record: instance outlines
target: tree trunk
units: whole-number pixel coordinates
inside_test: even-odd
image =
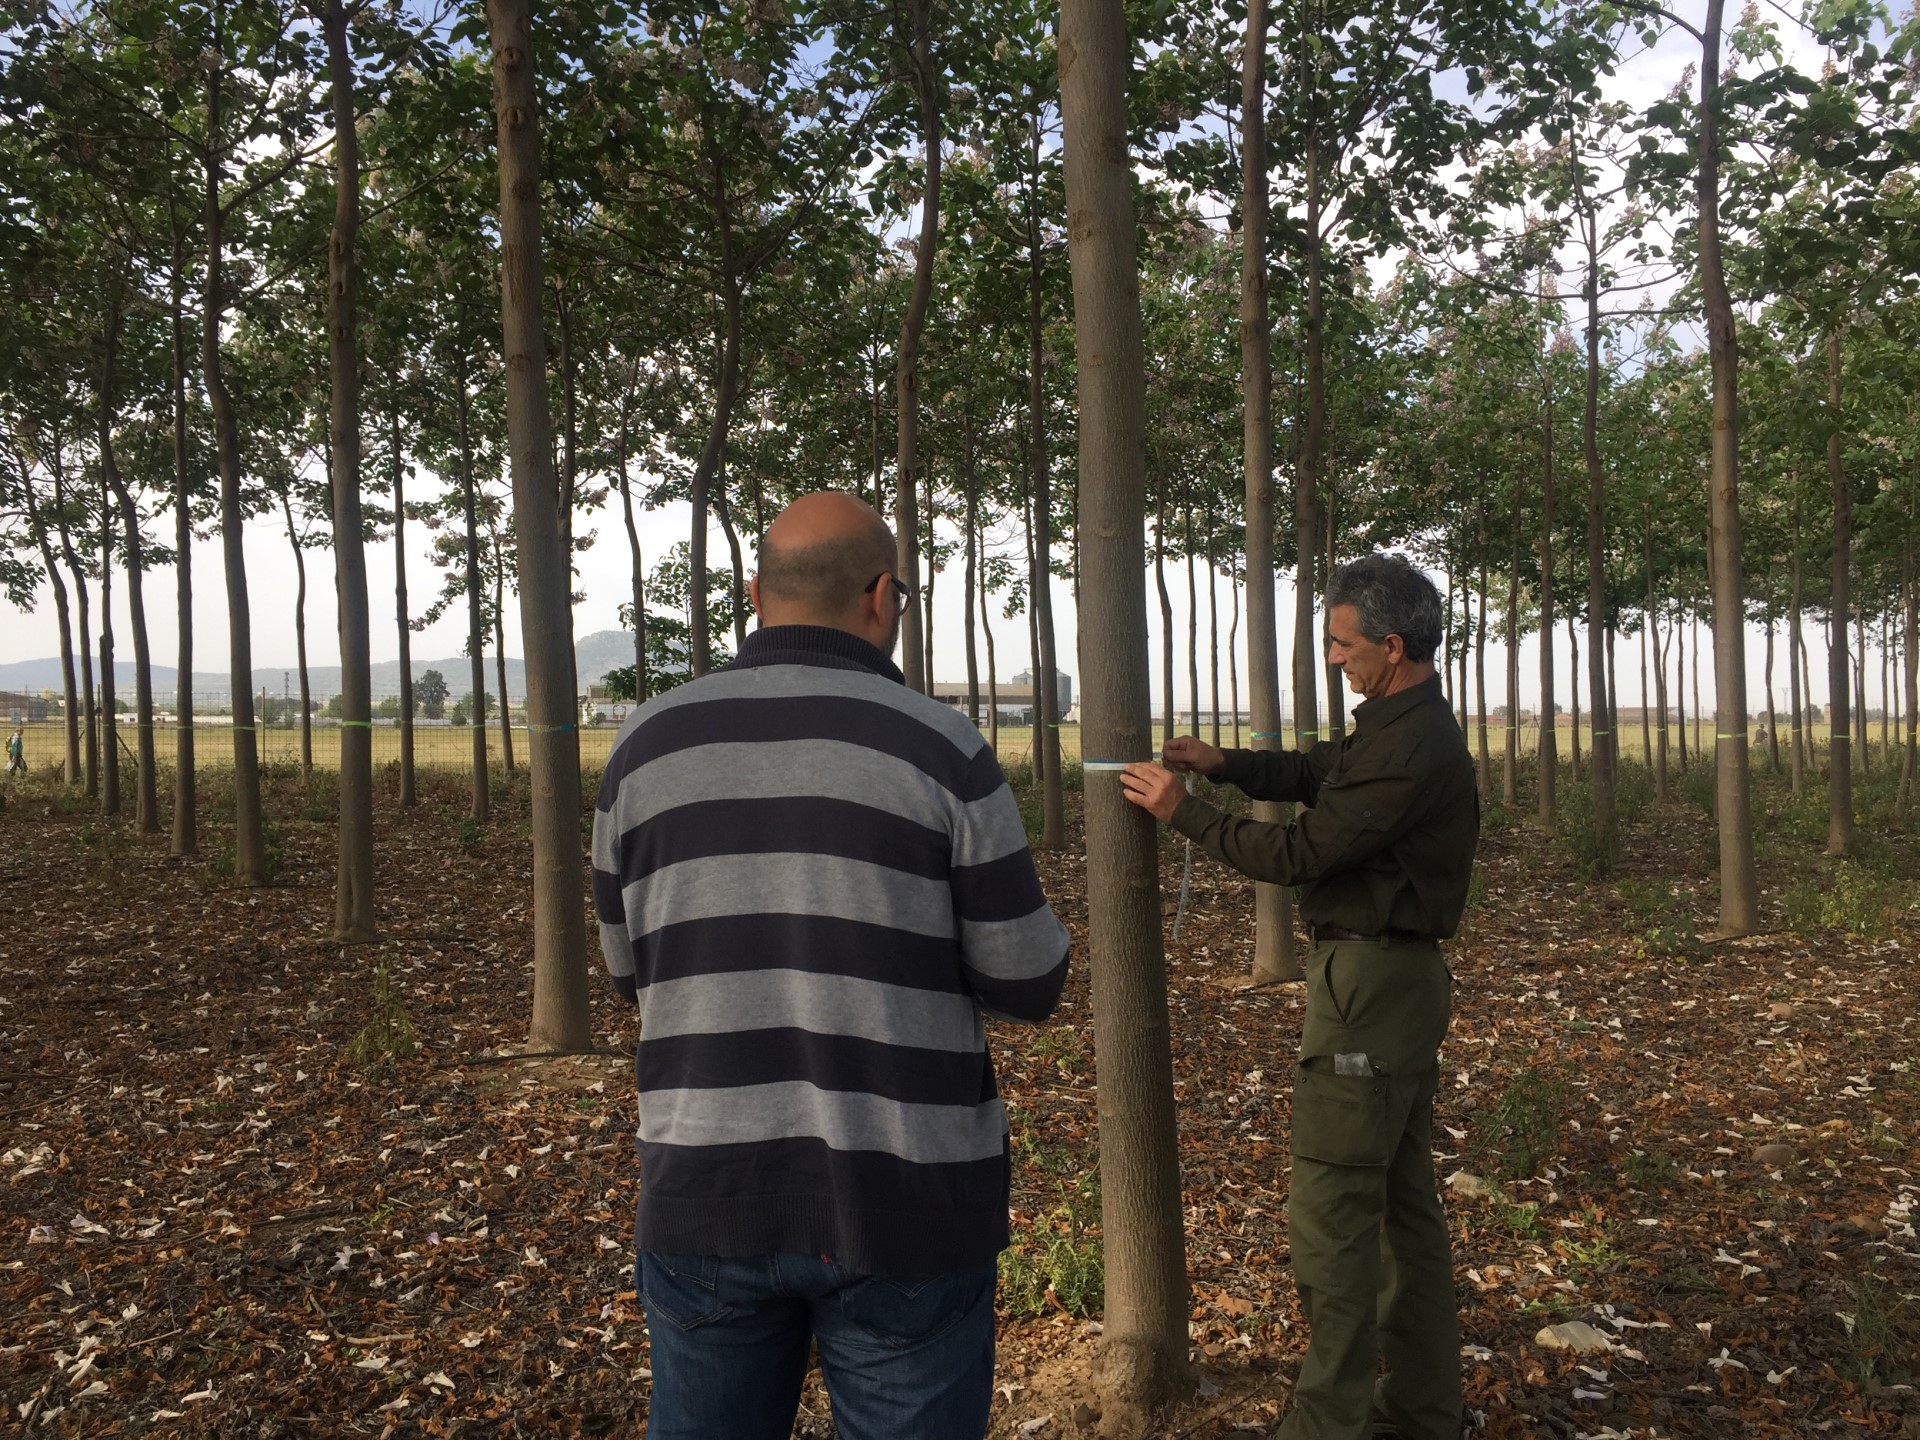
[[[1579,648],[1575,616],[1570,609],[1566,622],[1570,646],[1569,684],[1570,690],[1570,717],[1571,779],[1578,784],[1583,778],[1583,762],[1580,730],[1581,716],[1579,682]],[[1643,712],[1644,708],[1644,689],[1643,685]]]
[[[1650,770],[1653,763],[1653,749],[1651,729],[1651,706],[1649,702],[1649,673],[1648,668],[1649,624],[1643,623],[1640,629],[1639,646],[1641,713],[1641,726],[1643,746],[1643,762]]]
[[[1827,466],[1833,510],[1833,533],[1829,614],[1829,687],[1832,716],[1828,767],[1829,827],[1826,854],[1843,856],[1850,850],[1853,824],[1849,658],[1846,631],[1850,602],[1852,526],[1851,498],[1844,469],[1839,420],[1842,410],[1841,342],[1837,324],[1827,333],[1828,403],[1836,422],[1827,439]]]
[[[534,924],[534,983],[528,1049],[538,1051],[581,1051],[591,1043],[584,922],[580,772],[572,675],[571,572],[557,516],[542,312],[538,134],[529,0],[488,0],[498,137],[503,347],[530,741]]]
[[[144,544],[140,531],[138,513],[117,464],[111,431],[110,397],[103,394],[100,455],[103,471],[119,504],[123,520],[130,614],[135,654],[136,733],[137,737],[136,816],[140,831],[156,835],[161,830],[158,808],[151,656],[144,604]]]
[[[1656,796],[1663,800],[1668,797],[1669,787],[1666,672],[1665,667],[1665,649],[1660,637],[1658,605],[1654,567],[1653,532],[1650,524],[1643,528],[1643,554],[1647,580],[1647,607],[1646,628],[1649,634],[1652,654],[1654,686],[1657,699],[1657,746],[1649,744],[1648,757],[1654,771]],[[1643,719],[1647,704],[1646,686],[1642,683]]]
[[[1029,654],[1030,736],[1029,751],[1031,775],[1034,785],[1043,790],[1048,755],[1040,742],[1043,729],[1040,706],[1039,677],[1041,671],[1038,610],[1036,598],[1038,567],[1030,482],[1023,485],[1023,509],[1028,585],[1028,605],[1027,609]]]
[[[933,0],[907,0],[904,18],[908,33],[900,36],[919,113],[919,138],[926,151],[914,272],[908,302],[902,318],[895,354],[896,419],[897,427],[895,512],[898,576],[912,593],[902,616],[903,669],[908,687],[922,693],[931,692],[931,676],[925,673],[919,593],[918,440],[918,388],[921,339],[933,287],[940,212],[942,137],[938,66],[932,51]],[[1043,718],[1035,706],[1036,752]]]
[[[496,656],[496,672],[499,689],[499,703],[500,726],[504,771],[510,775],[515,772],[516,766],[514,754],[504,639],[504,573],[496,552],[496,565],[494,591],[494,636]],[[494,537],[493,541],[497,553],[498,538]]]
[[[54,520],[62,556],[72,577],[77,604],[78,633],[80,642],[81,720],[85,793],[88,798],[97,798],[99,787],[99,761],[95,680],[89,598],[84,569],[72,543],[64,484],[64,468],[61,442],[56,435],[50,449],[49,464],[54,486]]]
[[[224,71],[217,67],[209,77],[205,150],[204,266],[201,345],[203,380],[213,421],[220,481],[220,514],[229,619],[229,667],[232,702],[235,840],[234,878],[242,885],[265,885],[268,880],[252,679],[250,608],[244,548],[244,512],[241,493],[242,469],[236,417],[226,385],[219,342],[226,309],[224,265],[224,214],[220,194],[223,175],[221,107]],[[213,8],[213,54],[222,54],[221,10]]]
[[[1542,511],[1539,548],[1540,584],[1540,736],[1537,760],[1537,816],[1542,826],[1551,832],[1556,822],[1558,748],[1554,661],[1552,651],[1554,618],[1553,541],[1555,486],[1552,393],[1549,379],[1542,403]]]
[[[1115,0],[1062,0],[1059,47],[1079,399],[1079,533],[1084,594],[1080,607],[1084,754],[1106,762],[1147,759],[1152,750],[1144,605],[1144,373],[1125,93],[1129,54],[1122,6]],[[1088,909],[1098,1056],[1098,1105],[1107,1290],[1103,1340],[1094,1378],[1108,1398],[1104,1425],[1110,1433],[1141,1433],[1187,1386],[1188,1300],[1154,821],[1124,799],[1111,773],[1093,772],[1086,790]]]
[[[1321,241],[1322,197],[1318,136],[1311,132],[1305,137],[1306,225],[1304,236],[1306,267],[1306,324],[1305,347],[1307,404],[1303,439],[1298,451],[1295,484],[1296,563],[1293,667],[1296,748],[1306,750],[1320,739],[1317,677],[1322,657],[1316,652],[1315,585],[1317,499],[1326,420],[1324,361],[1323,290]]]
[[[1208,541],[1207,556],[1208,590],[1209,686],[1211,717],[1210,743],[1217,749],[1221,743],[1219,637],[1216,573],[1210,535]]]
[[[691,479],[690,496],[692,507],[689,554],[690,670],[696,678],[711,670],[711,618],[709,613],[708,516],[712,486],[723,466],[731,414],[737,392],[742,330],[742,297],[733,277],[730,234],[721,173],[715,169],[725,281],[714,416]]]
[[[301,765],[303,780],[311,777],[312,765],[310,683],[306,646],[305,605],[307,588],[303,549],[298,538],[288,492],[282,491],[281,496],[285,525],[296,566],[297,584],[295,613],[297,662],[300,685],[300,729]]]
[[[1765,620],[1764,674],[1766,727],[1768,744],[1768,762],[1771,773],[1777,776],[1780,772],[1780,765],[1774,690],[1776,617],[1774,607],[1775,592],[1770,565]]]
[[[1609,619],[1605,634],[1606,686],[1608,698],[1608,728],[1611,737],[1616,737],[1612,746],[1617,769],[1618,748],[1617,744],[1618,724],[1617,642],[1618,632],[1617,619]]]
[[[1677,649],[1675,660],[1674,683],[1678,714],[1679,768],[1683,775],[1690,770],[1690,747],[1685,682],[1686,678],[1687,622],[1684,611],[1674,617],[1672,632]]]
[[[1232,743],[1234,749],[1242,748],[1240,691],[1237,658],[1241,609],[1239,585],[1230,572],[1225,576],[1229,581],[1231,606],[1227,656]]]
[[[1666,641],[1661,640],[1658,625],[1658,615],[1656,610],[1651,618],[1653,645],[1654,681],[1657,700],[1657,722],[1655,764],[1655,794],[1663,800],[1669,797],[1671,783],[1669,722],[1670,704],[1667,674],[1668,656],[1673,647],[1674,628],[1670,627]]]
[[[1190,501],[1185,518],[1185,561],[1188,609],[1187,641],[1188,687],[1193,732],[1197,735],[1202,727],[1199,718],[1200,693],[1198,657],[1198,623],[1196,569],[1193,540],[1193,515]]]
[[[1588,481],[1587,530],[1589,658],[1589,694],[1594,717],[1591,786],[1594,801],[1596,838],[1604,854],[1612,854],[1618,844],[1615,778],[1619,748],[1612,721],[1618,703],[1608,683],[1606,657],[1601,642],[1607,619],[1604,477],[1598,442],[1598,404],[1600,373],[1599,272],[1598,219],[1590,197],[1581,196],[1581,213],[1587,260],[1584,277],[1586,313],[1586,359],[1583,422],[1583,455]]]
[[[966,414],[963,465],[964,502],[964,549],[963,636],[967,691],[967,713],[977,728],[981,725],[979,680],[976,646],[975,603],[979,557],[977,540],[978,508],[975,438],[971,412]]]
[[[360,175],[352,61],[344,0],[325,0],[320,13],[326,38],[334,131],[335,205],[330,239],[327,317],[330,389],[329,460],[338,642],[342,656],[338,844],[333,940],[345,944],[367,944],[379,939],[375,902],[370,619],[361,500],[360,382],[356,305]]]
[[[410,657],[411,628],[406,573],[404,476],[405,460],[401,444],[400,416],[396,404],[390,416],[390,451],[391,483],[394,506],[395,595],[398,642],[400,807],[409,808],[416,804],[413,682]]]
[[[1690,649],[1691,664],[1690,677],[1693,710],[1694,742],[1694,753],[1697,759],[1703,755],[1703,743],[1700,729],[1702,712],[1699,688],[1700,653],[1701,647],[1697,621],[1690,617],[1688,623],[1692,643]]]
[[[1883,756],[1890,759],[1893,753],[1891,740],[1896,704],[1890,683],[1891,618],[1888,612],[1882,611],[1881,618],[1880,671],[1882,704],[1881,727],[1881,740]]]
[[[729,549],[730,569],[730,603],[733,614],[733,628],[736,653],[745,642],[748,613],[748,600],[742,547],[738,532],[732,520],[730,506],[727,499],[724,472],[712,496],[716,516],[720,522]]]
[[[1479,574],[1478,624],[1475,647],[1476,720],[1481,793],[1490,793],[1492,775],[1488,723],[1486,672],[1487,626],[1488,616],[1488,578],[1484,549]]]
[[[979,595],[981,632],[985,643],[987,672],[987,722],[990,746],[995,756],[999,756],[999,702],[995,645],[989,608],[989,592],[984,580],[984,567]]]
[[[1034,585],[1035,620],[1038,632],[1039,662],[1035,674],[1036,708],[1036,752],[1046,755],[1042,785],[1042,850],[1056,851],[1065,847],[1064,793],[1061,769],[1056,640],[1051,599],[1052,503],[1050,458],[1046,423],[1042,337],[1042,244],[1039,204],[1041,150],[1037,114],[1029,127],[1029,173],[1027,226],[1028,262],[1029,417],[1035,502],[1035,545],[1038,561]]]
[[[466,573],[465,581],[468,615],[469,682],[474,700],[468,723],[471,751],[471,786],[470,819],[479,826],[490,820],[490,781],[488,773],[486,737],[487,702],[484,660],[486,634],[477,515],[476,479],[471,430],[469,382],[464,370],[465,304],[461,308],[462,373],[456,378],[456,418],[460,460]],[[633,536],[631,507],[627,484],[624,426],[620,462],[620,480],[631,540]],[[636,687],[642,683],[643,668],[636,664]]]
[[[1267,249],[1269,226],[1269,184],[1265,127],[1265,67],[1269,21],[1267,0],[1249,0],[1242,69],[1241,121],[1242,155],[1242,232],[1239,325],[1243,411],[1243,465],[1249,703],[1253,749],[1270,750],[1284,745],[1279,689],[1275,536],[1279,523],[1274,478],[1273,385]],[[1294,940],[1290,889],[1279,884],[1254,883],[1255,929],[1252,978],[1256,985],[1300,977],[1302,971]],[[1284,822],[1287,813],[1279,802],[1254,803],[1253,818],[1269,823]]]
[[[1322,612],[1321,654],[1327,689],[1327,736],[1336,742],[1344,738],[1346,731],[1345,707],[1347,695],[1343,670],[1330,661],[1331,637],[1327,614]],[[1324,505],[1320,507],[1324,531],[1323,575],[1330,577],[1337,560],[1335,520],[1338,499],[1329,486]]]
[[[1716,706],[1716,801],[1720,868],[1720,935],[1751,935],[1760,925],[1758,884],[1754,861],[1746,716],[1744,555],[1739,483],[1737,345],[1733,309],[1722,266],[1718,213],[1720,152],[1720,46],[1725,0],[1707,0],[1700,74],[1700,127],[1698,185],[1699,266],[1708,335],[1712,398],[1709,539]]]
[[[1856,610],[1854,620],[1858,654],[1858,659],[1854,666],[1854,698],[1853,712],[1856,718],[1858,744],[1854,747],[1857,755],[1856,768],[1862,777],[1871,775],[1869,720],[1865,695],[1868,650],[1867,646],[1864,610]]]
[[[1470,734],[1468,659],[1471,649],[1472,617],[1470,584],[1456,584],[1457,577],[1449,572],[1450,592],[1457,587],[1459,594],[1459,615],[1457,627],[1452,623],[1453,607],[1449,606],[1451,652],[1457,659],[1457,679],[1450,675],[1449,683],[1453,685],[1459,727],[1464,737]]]
[[[170,283],[172,451],[174,467],[174,501],[177,629],[178,633],[173,811],[169,850],[173,857],[197,855],[197,787],[192,687],[193,641],[191,548],[192,543],[186,393],[187,352],[184,313],[184,261],[176,228]]]
[[[558,359],[561,383],[561,454],[556,495],[556,516],[563,552],[571,563],[578,458],[577,375],[573,342],[573,306],[564,274],[555,278],[555,315],[560,342]],[[577,675],[570,680],[569,691],[577,696],[580,692]]]
[[[1174,738],[1176,729],[1175,664],[1175,650],[1172,630],[1173,622],[1173,609],[1165,572],[1165,532],[1166,518],[1163,498],[1156,522],[1155,533],[1154,573],[1161,615],[1161,662],[1164,709],[1162,720],[1162,747]]]
[[[1917,575],[1910,514],[1908,539],[1903,549],[1902,562],[1904,580],[1903,633],[1904,705],[1905,740],[1898,801],[1903,811],[1913,803],[1917,774],[1920,770],[1920,647],[1920,574]]]
[[[1519,642],[1519,574],[1522,557],[1520,517],[1516,503],[1505,622],[1506,658],[1506,717],[1504,743],[1503,803],[1511,808],[1517,805],[1520,722],[1520,708],[1518,690],[1520,671]]]
[[[99,493],[100,512],[99,561],[101,574],[99,643],[101,676],[102,760],[101,814],[117,817],[121,812],[116,684],[111,593],[112,563],[112,499],[104,482]]]
[[[1798,796],[1804,783],[1810,740],[1805,728],[1808,697],[1802,687],[1802,677],[1807,674],[1804,663],[1803,610],[1803,566],[1800,541],[1800,503],[1796,494],[1793,509],[1791,572],[1791,590],[1788,633],[1792,746],[1791,763],[1791,791]]]
[[[54,594],[59,637],[63,692],[63,727],[65,740],[64,783],[69,786],[77,783],[80,773],[80,750],[78,702],[70,616],[67,591],[54,556],[45,518],[38,512],[31,477],[22,482],[30,525]]]
[[[936,675],[934,656],[934,593],[938,572],[935,562],[935,527],[936,511],[931,467],[923,464],[919,468],[925,479],[921,511],[925,526],[918,542],[924,546],[925,567],[917,601],[922,616],[921,635],[923,658],[923,673],[927,682],[927,693],[931,695]]]

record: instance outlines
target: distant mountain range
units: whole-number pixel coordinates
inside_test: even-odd
[[[581,688],[599,681],[607,671],[633,663],[633,638],[629,632],[605,630],[577,639],[575,647],[577,674]],[[59,691],[63,683],[58,656],[0,664],[0,691],[35,694],[44,689]],[[433,659],[413,658],[411,668],[415,681],[428,670],[439,670],[455,698],[470,689],[468,656]],[[256,667],[251,674],[254,694],[264,690],[271,695],[298,694],[299,676],[292,666]],[[372,689],[375,698],[398,693],[401,669],[397,660],[374,662],[369,669]],[[224,672],[195,671],[192,689],[197,695],[223,700],[231,697],[230,676]],[[339,691],[342,672],[339,666],[313,666],[309,668],[310,693],[316,697],[328,697]],[[165,704],[177,689],[177,668],[155,664],[151,669],[156,701]],[[135,665],[130,659],[115,658],[116,694],[130,699],[135,681]],[[510,656],[506,662],[509,697],[517,700],[525,694],[524,661]],[[484,660],[488,689],[497,687],[497,662],[490,651]]]

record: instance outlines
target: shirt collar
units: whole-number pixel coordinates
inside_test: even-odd
[[[1356,733],[1364,733],[1391,723],[1426,701],[1441,698],[1440,678],[1436,674],[1417,684],[1388,696],[1362,702],[1353,712]]]
[[[805,664],[830,668],[866,670],[904,685],[904,675],[886,654],[857,635],[832,627],[800,624],[761,627],[747,636],[731,668],[753,668],[766,665]]]

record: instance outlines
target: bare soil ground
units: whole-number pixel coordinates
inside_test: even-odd
[[[379,811],[382,946],[346,952],[326,942],[332,907],[332,778],[272,777],[279,883],[244,891],[220,874],[219,787],[210,786],[205,860],[169,861],[164,843],[65,804],[41,776],[8,790],[0,837],[0,1426],[36,1435],[449,1436],[636,1434],[647,1404],[647,1339],[631,1286],[633,1014],[598,988],[595,1057],[519,1060],[530,982],[524,790],[502,779],[497,821],[483,833],[464,823],[461,776],[423,773],[420,806]],[[1773,934],[1712,943],[1712,825],[1685,799],[1645,806],[1615,877],[1582,881],[1567,846],[1494,808],[1468,931],[1450,955],[1459,982],[1440,1110],[1440,1173],[1478,1176],[1478,1195],[1450,1193],[1472,1422],[1488,1437],[1920,1435],[1919,1114],[1912,825],[1867,808],[1866,860],[1837,867],[1805,839],[1810,801],[1767,790],[1758,805]],[[1168,945],[1198,1392],[1164,1433],[1199,1440],[1272,1428],[1306,1345],[1286,1260],[1288,1081],[1302,1000],[1298,987],[1236,990],[1251,955],[1251,901],[1243,882],[1201,859],[1181,939]],[[996,1437],[1084,1434],[1099,1402],[1085,1384],[1099,1311],[1095,1050],[1084,949],[1056,1024],[993,1034],[1016,1142],[1015,1246],[1004,1279]],[[382,1017],[373,977],[380,962],[418,1050],[407,1059],[350,1059],[355,1036]],[[1042,860],[1050,893],[1077,937],[1085,937],[1083,861],[1069,854]],[[1590,1322],[1608,1348],[1574,1356],[1536,1341],[1545,1325]],[[825,1398],[810,1390],[798,1434],[829,1435]],[[1163,850],[1170,910],[1181,856]]]

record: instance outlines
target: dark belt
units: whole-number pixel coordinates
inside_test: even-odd
[[[1340,941],[1411,945],[1429,945],[1435,943],[1432,937],[1407,930],[1391,929],[1381,934],[1367,934],[1341,926],[1329,924],[1317,924],[1312,927],[1312,938],[1317,943]]]

